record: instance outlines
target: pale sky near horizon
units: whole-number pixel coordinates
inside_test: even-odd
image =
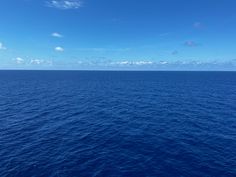
[[[236,70],[236,0],[148,0],[144,1],[138,0],[31,0],[1,0],[0,5],[0,15],[1,19],[0,28],[0,69],[106,69],[175,70]]]

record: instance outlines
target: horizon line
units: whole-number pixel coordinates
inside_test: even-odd
[[[114,70],[116,69],[112,70],[98,69],[0,69],[0,71],[77,71],[94,72],[236,72],[236,70]]]

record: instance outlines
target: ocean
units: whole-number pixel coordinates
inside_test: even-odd
[[[236,177],[236,72],[166,72],[90,71],[0,71],[0,177],[124,177]]]

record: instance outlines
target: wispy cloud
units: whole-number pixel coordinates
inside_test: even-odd
[[[193,25],[194,28],[199,29],[201,29],[205,26],[200,22],[195,22]]]
[[[137,60],[133,59],[113,60],[101,57],[98,61],[99,56],[93,59],[81,58],[75,59],[71,61],[55,61],[46,59],[38,58],[24,58],[18,57],[12,60],[19,65],[16,67],[25,67],[42,68],[46,67],[63,68],[67,67],[69,69],[82,69],[86,68],[91,69],[109,69],[140,70],[148,70],[146,69],[155,70],[236,70],[236,60],[225,61],[223,62],[216,60],[203,61],[199,60],[190,60],[192,61],[187,60],[183,61],[183,60],[179,61],[163,60],[153,60],[143,59]]]
[[[158,35],[161,37],[165,37],[170,35],[170,33],[168,31],[167,33],[162,33]]]
[[[30,64],[34,64],[39,65],[45,62],[43,61],[45,60],[36,59],[32,59],[30,62]]]
[[[143,65],[151,65],[154,63],[151,61],[121,61],[117,62],[112,62],[109,64],[114,65],[131,65],[129,66],[136,65],[140,66]]]
[[[46,1],[46,5],[49,7],[51,7],[64,10],[73,9],[77,9],[81,7],[82,5],[82,1],[80,0],[48,0],[50,1]]]
[[[52,66],[53,64],[54,63],[50,60],[36,59],[31,59],[29,63],[32,65],[39,65]]]
[[[24,63],[24,59],[20,57],[16,57],[18,58],[12,59],[18,64],[23,64]]]
[[[138,69],[143,70],[141,69],[162,70],[221,70],[225,69],[230,70],[235,70],[236,68],[236,60],[232,61],[225,62],[215,61],[217,60],[207,61],[202,61],[198,60],[192,61],[185,60],[187,61],[176,61],[162,60],[158,61],[150,60],[128,60],[130,59],[124,60],[113,61],[105,59],[100,61],[96,60],[77,60],[73,65],[74,68],[78,67],[79,68],[93,68],[120,69],[124,69],[124,70],[128,69],[132,70],[134,69]]]
[[[12,59],[12,61],[18,65],[19,67],[22,66],[26,67],[33,66],[37,67],[40,66],[40,67],[43,66],[52,66],[53,64],[53,60],[48,59],[36,58],[31,57],[27,56],[25,57],[17,57]]]
[[[192,40],[188,41],[185,41],[184,45],[188,47],[195,47],[199,45],[194,41],[190,41]]]
[[[55,32],[51,34],[52,37],[61,38],[64,36],[59,33]]]
[[[63,48],[59,46],[57,47],[55,47],[54,50],[58,52],[64,52],[64,48]]]
[[[96,48],[78,48],[77,50],[81,51],[85,51],[98,52],[124,52],[129,51],[132,49],[130,48],[98,48],[94,47]]]
[[[166,65],[170,63],[166,61],[161,61],[156,63],[158,66],[158,64],[161,65]]]
[[[7,48],[3,45],[4,44],[0,42],[0,50],[6,50]]]
[[[113,62],[108,64],[107,66],[110,66],[122,68],[130,68],[128,69],[137,68],[141,68],[145,69],[146,68],[150,68],[156,70],[220,70],[224,69],[235,70],[236,68],[236,60],[234,60],[226,62],[214,61],[216,60],[208,61],[201,61],[197,60],[193,61],[148,61],[132,61],[126,60],[128,61]]]

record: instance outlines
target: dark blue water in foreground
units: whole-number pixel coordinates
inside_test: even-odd
[[[121,176],[134,177],[140,176],[181,177],[236,177],[236,72],[98,72],[54,71],[0,71],[0,177],[85,177],[117,177]]]

